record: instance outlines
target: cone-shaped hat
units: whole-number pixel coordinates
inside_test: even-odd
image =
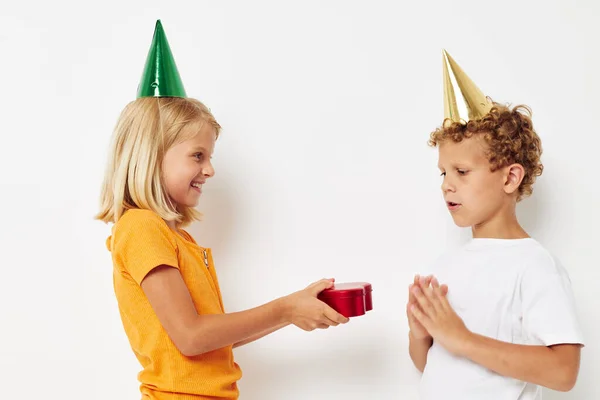
[[[157,20],[151,46],[147,58],[142,78],[138,87],[137,97],[187,97],[184,87],[163,28],[160,20]]]
[[[486,115],[491,109],[492,105],[483,93],[467,75],[447,52],[443,49],[443,74],[444,96],[444,119],[448,118],[455,122],[468,121],[474,119],[479,119]],[[456,93],[461,94],[457,100]]]

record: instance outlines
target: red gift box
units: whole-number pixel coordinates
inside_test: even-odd
[[[346,317],[353,317],[363,315],[368,311],[372,310],[372,284],[364,282],[352,282],[350,283],[335,283],[333,287],[323,291],[318,295],[318,299],[324,302],[338,312]]]

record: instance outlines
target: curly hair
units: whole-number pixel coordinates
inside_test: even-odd
[[[446,119],[442,125],[430,134],[429,145],[435,147],[445,140],[451,140],[457,143],[477,135],[481,135],[488,147],[487,155],[492,172],[509,165],[517,163],[523,166],[525,174],[519,189],[517,201],[521,200],[525,197],[531,195],[533,191],[532,187],[537,177],[543,173],[543,165],[540,160],[542,149],[541,141],[534,129],[531,118],[531,109],[524,105],[518,105],[511,109],[506,106],[493,102],[493,108],[481,119],[469,121],[465,124]]]

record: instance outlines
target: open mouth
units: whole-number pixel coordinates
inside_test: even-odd
[[[462,204],[458,203],[447,201],[447,206],[450,210],[454,210],[458,209],[461,205]]]
[[[192,182],[191,185],[193,188],[200,192],[202,191],[202,187],[203,183],[199,182]]]

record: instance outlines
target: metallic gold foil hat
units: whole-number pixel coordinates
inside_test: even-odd
[[[444,119],[450,119],[454,122],[467,122],[474,119],[479,119],[486,115],[491,109],[492,105],[483,93],[467,75],[447,52],[443,49],[444,111]],[[460,91],[461,97],[458,103],[455,93]]]
[[[163,28],[160,20],[157,20],[153,38],[146,62],[141,80],[138,87],[137,98],[144,97],[187,97],[184,87]]]

